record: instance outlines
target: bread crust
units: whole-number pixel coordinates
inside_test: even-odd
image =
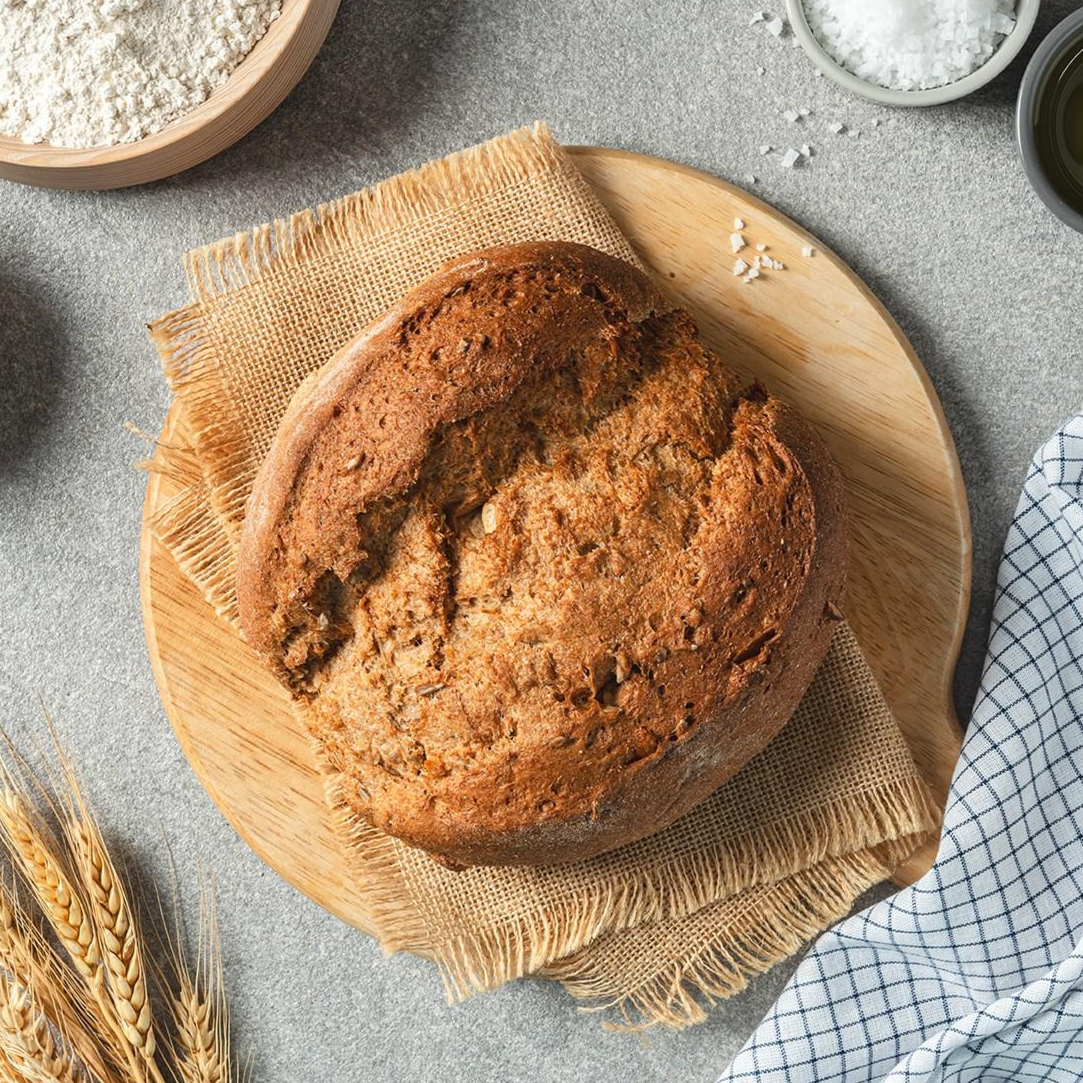
[[[840,477],[821,440],[802,417],[758,386],[744,388],[644,273],[596,250],[560,242],[490,249],[456,261],[422,284],[302,385],[292,401],[253,488],[239,546],[237,593],[244,636],[294,695],[309,700],[306,717],[359,817],[456,864],[543,864],[591,856],[657,831],[706,798],[768,743],[791,715],[825,653],[844,593],[848,533]]]

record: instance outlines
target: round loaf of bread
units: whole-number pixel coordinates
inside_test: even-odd
[[[352,809],[366,821],[453,864],[542,864],[584,858],[660,830],[707,797],[767,744],[790,717],[828,646],[844,590],[847,542],[841,480],[822,442],[802,418],[759,385],[745,387],[642,271],[590,248],[565,243],[535,243],[482,251],[456,261],[415,289],[299,388],[255,482],[239,548],[237,594],[245,638],[307,709],[304,714]]]

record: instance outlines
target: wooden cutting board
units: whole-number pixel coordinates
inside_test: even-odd
[[[970,540],[966,499],[954,446],[934,390],[900,329],[852,271],[794,223],[741,190],[696,171],[631,153],[579,147],[573,157],[636,249],[678,299],[695,314],[706,340],[742,373],[758,376],[815,422],[837,457],[848,483],[854,537],[848,615],[927,779],[943,801],[960,746],[960,730],[951,705],[951,679],[967,611],[970,575]],[[150,657],[167,713],[194,771],[236,831],[272,868],[315,901],[363,929],[338,846],[325,818],[322,790],[308,742],[293,718],[286,695],[184,577],[147,525],[154,512],[177,491],[171,479],[154,473],[148,483],[141,543],[142,604]],[[786,265],[748,284],[733,275],[730,236],[739,217],[750,246],[740,253],[750,263],[759,242]],[[931,847],[899,872],[900,883],[921,874],[933,858]],[[176,408],[167,417],[161,441],[171,443],[181,423]]]

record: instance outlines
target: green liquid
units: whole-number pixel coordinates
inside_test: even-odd
[[[1050,182],[1064,200],[1076,210],[1083,211],[1083,42],[1077,42],[1068,48],[1053,65],[1038,95],[1034,121],[1037,151],[1043,168]]]

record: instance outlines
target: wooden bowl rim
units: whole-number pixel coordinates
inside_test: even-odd
[[[336,10],[341,0],[283,0],[280,12],[250,51],[233,70],[222,85],[218,87],[199,105],[176,118],[159,131],[134,141],[83,148],[57,147],[47,143],[28,143],[0,134],[0,162],[42,170],[77,170],[136,161],[162,152],[191,136],[195,132],[220,123],[281,63],[291,42],[303,28],[307,17],[328,3]],[[237,139],[247,133],[239,130]]]

